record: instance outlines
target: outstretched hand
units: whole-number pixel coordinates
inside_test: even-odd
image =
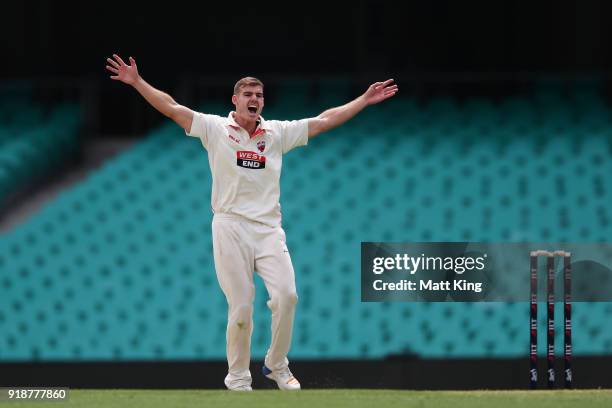
[[[377,82],[371,85],[366,91],[363,95],[368,105],[376,104],[385,100],[391,97],[396,94],[398,90],[398,86],[396,84],[392,84],[394,80],[393,79],[389,79],[383,82]]]
[[[109,77],[112,79],[121,81],[127,84],[132,85],[137,81],[139,77],[137,65],[135,60],[131,57],[129,57],[130,66],[126,64],[117,54],[113,54],[113,59],[107,57],[107,62],[106,69],[116,75]]]

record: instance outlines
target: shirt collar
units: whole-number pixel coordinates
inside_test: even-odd
[[[260,115],[257,121],[257,127],[254,133],[249,138],[253,138],[263,133],[265,133],[268,129],[265,122],[264,118]],[[241,129],[241,126],[237,124],[234,119],[234,115],[235,111],[230,111],[228,115],[229,125],[231,127],[235,130]]]

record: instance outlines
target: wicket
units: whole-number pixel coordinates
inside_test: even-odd
[[[547,256],[547,372],[548,376],[547,380],[548,388],[555,388],[555,369],[554,365],[555,357],[555,330],[554,326],[555,316],[555,299],[554,290],[555,268],[555,257],[561,257],[563,261],[564,293],[564,360],[565,388],[572,388],[573,376],[571,365],[572,353],[571,326],[571,253],[561,250],[552,251],[539,250],[530,252],[530,276],[531,280],[530,289],[530,388],[534,389],[538,387],[537,348],[537,335],[538,331],[537,316],[538,257]]]

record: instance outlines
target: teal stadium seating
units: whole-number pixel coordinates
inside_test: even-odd
[[[0,100],[0,202],[11,194],[18,191],[29,183],[44,175],[52,174],[62,162],[76,154],[79,148],[78,128],[80,124],[80,113],[76,106],[67,104],[56,107],[49,112],[45,112],[41,106],[33,103],[27,99]]]
[[[607,241],[612,235],[611,212],[612,186],[612,112],[595,87],[561,92],[558,87],[543,87],[530,96],[498,100],[437,97],[425,101],[399,96],[382,106],[374,106],[349,123],[309,142],[309,146],[285,155],[282,183],[283,220],[297,275],[299,300],[291,358],[377,358],[394,353],[428,357],[526,357],[528,312],[526,303],[360,303],[360,241]],[[169,122],[47,205],[29,220],[0,238],[0,361],[61,360],[225,359],[226,304],[215,278],[211,249],[210,173],[205,152],[197,139],[187,138],[179,128]],[[575,355],[612,354],[612,303],[579,303],[574,312]],[[288,91],[267,108],[266,118],[296,118],[313,115],[324,102],[333,102],[335,93],[309,93],[304,85],[288,83]],[[257,278],[253,355],[262,358],[270,337],[266,290]],[[209,104],[201,110],[226,116],[229,107]],[[348,96],[350,87],[339,83],[337,93]],[[526,279],[527,271],[516,271],[516,279]]]

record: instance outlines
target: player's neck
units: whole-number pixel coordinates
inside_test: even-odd
[[[258,124],[258,120],[251,120],[247,118],[245,118],[234,112],[233,117],[234,119],[237,124],[244,129],[251,135],[255,132],[256,129]]]

